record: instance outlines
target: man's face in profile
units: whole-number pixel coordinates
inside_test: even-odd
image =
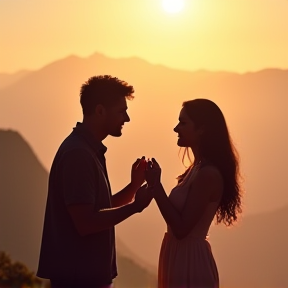
[[[127,103],[125,97],[122,97],[114,104],[108,107],[106,107],[106,124],[108,135],[110,135],[116,137],[120,137],[122,134],[122,129],[125,122],[129,122],[131,120],[130,119],[127,113],[127,108],[128,110]]]

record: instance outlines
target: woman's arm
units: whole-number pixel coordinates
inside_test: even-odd
[[[165,192],[161,183],[154,184],[154,197],[161,213],[167,224],[171,229],[176,238],[181,239],[188,235],[190,231],[194,228],[197,222],[199,221],[212,197],[215,199],[215,194],[218,200],[221,196],[223,188],[223,181],[220,173],[215,167],[207,166],[199,170],[188,192],[187,198],[184,206],[182,212],[177,211],[176,209],[170,201]]]

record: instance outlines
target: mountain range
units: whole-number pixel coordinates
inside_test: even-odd
[[[208,98],[216,102],[224,113],[233,140],[239,152],[241,169],[244,180],[243,220],[233,229],[212,226],[210,239],[217,262],[222,282],[227,287],[249,287],[248,283],[257,283],[252,287],[287,287],[287,277],[283,274],[287,265],[287,249],[283,244],[287,239],[284,220],[287,216],[288,196],[287,166],[288,126],[288,70],[270,69],[242,74],[222,71],[182,71],[151,64],[138,58],[113,59],[97,53],[90,57],[82,58],[71,56],[54,62],[36,71],[23,71],[12,75],[0,74],[0,127],[19,131],[38,157],[39,171],[43,170],[41,183],[30,184],[36,187],[40,184],[44,195],[28,196],[35,200],[30,203],[33,216],[42,214],[45,200],[47,173],[59,144],[71,131],[76,122],[83,120],[79,102],[79,91],[81,86],[91,75],[108,74],[116,76],[135,86],[135,99],[127,104],[131,122],[124,126],[122,138],[106,138],[104,144],[108,147],[107,163],[112,186],[114,193],[128,183],[132,164],[138,156],[156,157],[162,168],[162,179],[167,192],[176,184],[175,178],[184,169],[178,156],[177,137],[173,131],[183,101],[195,98]],[[116,227],[118,238],[130,250],[126,259],[134,259],[136,263],[142,263],[145,269],[155,275],[159,250],[165,229],[165,224],[154,202],[142,213],[134,216]],[[10,207],[16,204],[10,199],[6,209],[11,218]],[[31,221],[34,225],[40,225],[42,215]],[[27,211],[18,214],[27,217],[31,217]],[[27,204],[18,191],[16,196]],[[25,250],[18,248],[20,255]],[[10,181],[10,185],[18,186]],[[4,228],[7,223],[3,220]]]
[[[227,72],[195,71],[182,71],[151,64],[138,58],[113,59],[97,53],[90,57],[82,58],[71,56],[54,62],[36,71],[24,71],[14,74],[0,74],[0,127],[19,131],[30,143],[45,168],[49,170],[56,150],[64,138],[71,132],[77,121],[82,121],[82,113],[79,101],[80,86],[92,75],[109,74],[116,76],[135,86],[135,99],[129,103],[128,112],[132,121],[124,126],[123,135],[120,139],[108,138],[104,141],[108,144],[107,161],[111,163],[109,172],[113,181],[112,185],[118,190],[128,181],[130,167],[137,157],[144,155],[155,157],[162,166],[164,183],[170,190],[175,183],[175,178],[183,169],[178,158],[177,135],[172,131],[178,120],[178,115],[183,101],[195,98],[208,98],[216,102],[222,110],[226,118],[231,135],[240,154],[242,172],[245,180],[245,189],[250,192],[245,195],[245,213],[256,213],[279,208],[284,204],[283,199],[288,199],[287,167],[288,153],[286,148],[288,144],[288,118],[287,114],[288,100],[288,70],[270,69],[242,74]],[[127,149],[129,146],[129,153],[118,153]]]

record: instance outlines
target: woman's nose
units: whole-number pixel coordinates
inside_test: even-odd
[[[125,123],[126,122],[130,122],[130,118],[128,114],[126,113]]]

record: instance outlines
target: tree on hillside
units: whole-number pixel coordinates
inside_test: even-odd
[[[25,288],[28,287],[42,287],[42,281],[35,276],[33,272],[29,271],[29,270],[23,263],[19,262],[13,262],[8,254],[4,251],[0,251],[0,283],[1,287]]]

